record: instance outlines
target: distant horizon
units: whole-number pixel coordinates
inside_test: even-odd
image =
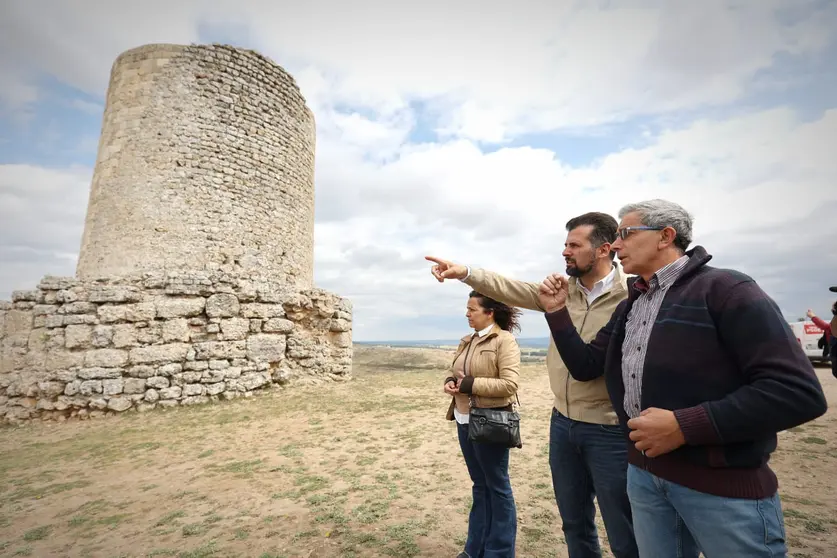
[[[444,345],[457,345],[462,336],[454,338],[416,339],[388,340],[353,340],[353,344],[372,345],[413,346]],[[536,336],[516,337],[518,343],[521,347],[530,348],[545,348],[548,346],[550,337],[548,336]],[[812,321],[806,317],[800,317],[792,319],[785,315],[786,321],[789,323],[803,321],[801,322]]]
[[[389,340],[353,341],[354,344],[369,345],[415,346],[448,345],[457,345],[461,338],[451,338],[449,339],[402,340]],[[542,337],[518,337],[517,340],[519,346],[527,348],[546,348],[549,343],[549,336]]]

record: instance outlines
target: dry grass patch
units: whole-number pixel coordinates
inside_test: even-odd
[[[471,490],[453,426],[442,419],[448,403],[440,389],[441,367],[426,370],[414,364],[423,350],[413,350],[409,368],[398,353],[394,369],[357,367],[356,380],[343,384],[282,390],[263,396],[221,404],[78,423],[40,423],[0,430],[3,449],[0,461],[0,556],[176,557],[181,558],[250,556],[259,558],[455,556],[463,545]],[[783,434],[774,463],[780,477],[793,556],[826,556],[837,544],[834,521],[837,502],[833,473],[837,468],[836,412],[832,411],[816,423]],[[543,364],[535,363],[522,367],[523,449],[512,452],[511,475],[519,512],[518,554],[528,557],[566,556],[547,460],[547,436],[551,397]],[[425,350],[429,364],[449,360],[449,352]],[[822,375],[832,401],[837,400],[833,378]],[[384,364],[393,352],[380,348],[376,362]]]

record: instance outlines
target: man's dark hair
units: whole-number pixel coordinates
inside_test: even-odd
[[[592,245],[597,248],[606,243],[613,243],[616,239],[618,224],[614,217],[604,213],[596,212],[590,212],[570,219],[565,226],[568,232],[578,227],[589,225],[593,227],[588,237]],[[612,260],[615,256],[615,252],[611,251],[610,254]]]

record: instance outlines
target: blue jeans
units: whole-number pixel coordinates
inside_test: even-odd
[[[627,450],[626,439],[619,425],[602,425],[575,421],[563,415],[553,408],[550,430],[549,459],[555,496],[563,524],[563,530],[570,558],[598,558],[602,557],[595,522],[594,494],[599,506],[613,555],[617,558],[635,558],[639,556],[633,529],[631,508],[627,493]]]
[[[787,553],[783,515],[778,494],[759,500],[722,497],[699,492],[662,479],[631,464],[628,471],[628,490],[633,510],[637,541],[643,558],[697,558],[701,550],[706,558],[745,557],[750,558],[785,557]]]
[[[473,500],[469,517],[467,538],[464,551],[472,558],[514,558],[517,527],[516,508],[508,473],[509,463],[509,448],[496,445],[472,443],[468,438],[468,425],[457,424],[459,442],[472,482],[472,494]]]

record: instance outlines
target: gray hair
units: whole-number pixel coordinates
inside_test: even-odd
[[[693,218],[685,209],[676,203],[660,199],[654,199],[626,205],[621,208],[618,215],[620,219],[630,213],[638,213],[644,226],[665,227],[672,227],[677,233],[673,244],[684,253],[692,240],[692,226]]]

